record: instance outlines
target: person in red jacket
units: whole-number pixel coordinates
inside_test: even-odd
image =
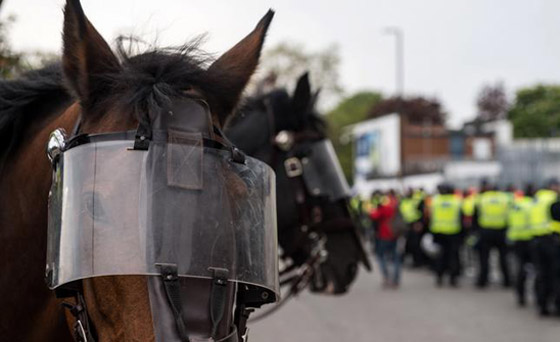
[[[376,222],[375,243],[375,253],[377,257],[383,277],[383,287],[398,287],[400,282],[400,266],[401,262],[399,253],[397,251],[397,236],[392,226],[392,221],[398,209],[398,201],[393,190],[390,190],[382,200],[379,206],[370,212],[370,218]],[[393,263],[393,270],[392,275],[389,269],[389,263]]]

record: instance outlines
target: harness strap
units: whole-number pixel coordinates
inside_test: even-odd
[[[214,132],[216,135],[214,139],[219,143],[229,148],[231,155],[233,161],[240,164],[245,164],[246,158],[245,154],[240,150],[230,141],[219,127],[213,125]]]
[[[230,334],[222,339],[218,340],[215,340],[215,342],[238,342],[239,340],[238,336],[238,332],[235,326],[233,326],[232,331]]]
[[[76,342],[95,342],[95,339],[92,333],[90,322],[87,311],[85,300],[81,291],[76,291],[75,296],[76,304],[65,302],[61,304],[72,314],[76,320],[73,327],[73,337]]]
[[[212,329],[211,336],[215,339],[217,334],[219,325],[223,319],[226,307],[227,297],[227,285],[229,272],[227,269],[219,268],[209,268],[213,273],[213,280],[211,289],[210,306],[210,313],[212,324]]]
[[[177,330],[182,341],[186,342],[190,341],[185,323],[183,317],[180,292],[180,287],[178,273],[176,264],[170,264],[162,263],[155,265],[160,267],[164,289],[175,319]]]
[[[246,338],[248,330],[247,327],[247,323],[249,319],[250,314],[255,311],[253,310],[255,309],[247,308],[243,301],[238,299],[238,302],[236,306],[235,313],[234,324],[237,328],[237,334],[240,341],[246,342]]]

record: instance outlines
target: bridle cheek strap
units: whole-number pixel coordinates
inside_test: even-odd
[[[93,335],[92,329],[93,325],[90,324],[90,320],[87,311],[85,300],[81,291],[76,291],[75,298],[76,304],[65,302],[61,304],[75,317],[75,322],[73,328],[73,337],[76,342],[95,342],[96,340]]]
[[[165,292],[176,323],[176,327],[182,341],[188,342],[190,341],[185,322],[183,318],[183,314],[180,291],[179,279],[176,264],[158,264],[161,271],[161,275]]]

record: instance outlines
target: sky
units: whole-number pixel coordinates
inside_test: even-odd
[[[342,61],[340,72],[342,84],[347,94],[362,90],[376,90],[388,95],[396,93],[394,37],[382,33],[387,26],[399,26],[404,32],[405,94],[437,97],[449,114],[451,124],[455,126],[476,116],[476,97],[482,86],[502,81],[512,98],[516,89],[538,83],[560,83],[560,1],[556,0],[284,0],[158,0],[82,0],[83,7],[90,20],[108,41],[112,41],[120,34],[134,34],[152,43],[156,38],[159,45],[178,45],[203,33],[209,34],[203,48],[219,55],[246,35],[270,7],[277,11],[265,45],[270,46],[285,41],[292,41],[303,45],[311,51],[338,45]],[[15,15],[17,19],[11,30],[11,43],[16,50],[40,50],[58,52],[61,48],[62,13],[64,0],[5,0],[0,17]]]

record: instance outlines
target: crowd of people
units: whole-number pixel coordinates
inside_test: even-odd
[[[560,315],[560,183],[554,178],[539,190],[528,184],[523,190],[510,186],[504,191],[484,180],[478,190],[472,189],[462,191],[449,184],[441,184],[436,194],[430,195],[421,189],[410,189],[402,196],[392,190],[384,192],[377,191],[366,199],[356,197],[352,199],[352,206],[361,219],[365,236],[371,241],[383,278],[383,287],[399,287],[401,265],[405,259],[411,261],[412,267],[426,267],[432,269],[435,275],[435,285],[441,287],[448,279],[449,286],[458,287],[465,268],[465,255],[477,257],[477,273],[474,285],[482,290],[489,285],[492,263],[490,262],[492,249],[498,251],[501,285],[505,288],[514,287],[517,301],[520,306],[527,306],[528,294],[534,291],[535,305],[541,316]]]

